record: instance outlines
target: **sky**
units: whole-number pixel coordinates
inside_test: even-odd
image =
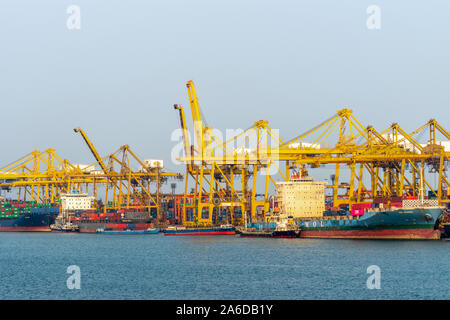
[[[185,106],[188,124],[192,128],[185,83],[194,79],[201,108],[209,126],[223,130],[249,127],[256,120],[265,119],[287,141],[335,114],[338,109],[350,108],[364,125],[372,125],[381,131],[396,121],[407,131],[412,131],[433,117],[449,129],[448,110],[450,99],[448,87],[450,74],[449,3],[445,1],[413,1],[257,0],[244,1],[170,0],[139,1],[91,0],[2,0],[0,4],[0,93],[2,144],[0,166],[6,165],[35,149],[55,148],[60,156],[74,163],[94,163],[93,158],[80,135],[74,133],[72,129],[79,126],[85,130],[101,155],[108,155],[126,143],[142,158],[163,159],[167,170],[183,173],[184,167],[170,163],[170,153],[176,142],[170,141],[171,133],[179,127],[178,115],[171,106],[176,103]],[[69,29],[66,24],[70,16],[67,10],[72,4],[80,7],[80,29]],[[369,29],[367,7],[377,5],[380,10],[380,29]]]

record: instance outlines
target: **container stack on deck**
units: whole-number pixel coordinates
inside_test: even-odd
[[[7,201],[0,201],[0,218],[19,218],[19,216],[23,214],[40,213],[58,213],[59,211],[57,204],[41,204],[34,201],[28,201],[9,200]]]
[[[0,231],[50,231],[49,227],[54,221],[59,211],[59,205],[55,203],[51,204],[48,203],[44,204],[33,201],[4,200],[0,202]]]
[[[17,218],[20,214],[33,213],[39,213],[48,212],[57,213],[59,209],[56,204],[40,204],[35,201],[29,201],[31,202],[24,201],[11,200],[7,201],[0,201],[0,217],[6,217]]]

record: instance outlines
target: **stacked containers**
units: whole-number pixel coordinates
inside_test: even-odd
[[[351,215],[355,216],[356,215],[364,215],[364,213],[366,210],[371,208],[371,203],[356,203],[351,205]]]
[[[29,214],[30,212],[30,205],[28,202],[13,200],[15,201],[1,201],[0,204],[0,218],[19,218],[20,215],[25,214]]]

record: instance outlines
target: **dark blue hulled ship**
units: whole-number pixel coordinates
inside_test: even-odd
[[[50,225],[54,223],[59,211],[59,207],[49,204],[37,204],[36,202],[14,201],[2,201],[0,204],[0,231],[50,231]]]

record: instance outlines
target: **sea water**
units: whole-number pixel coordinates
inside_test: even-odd
[[[414,241],[310,239],[283,239],[241,238],[237,236],[166,236],[162,234],[152,235],[121,235],[2,232],[0,236],[0,299],[243,299],[450,299],[450,241]]]

